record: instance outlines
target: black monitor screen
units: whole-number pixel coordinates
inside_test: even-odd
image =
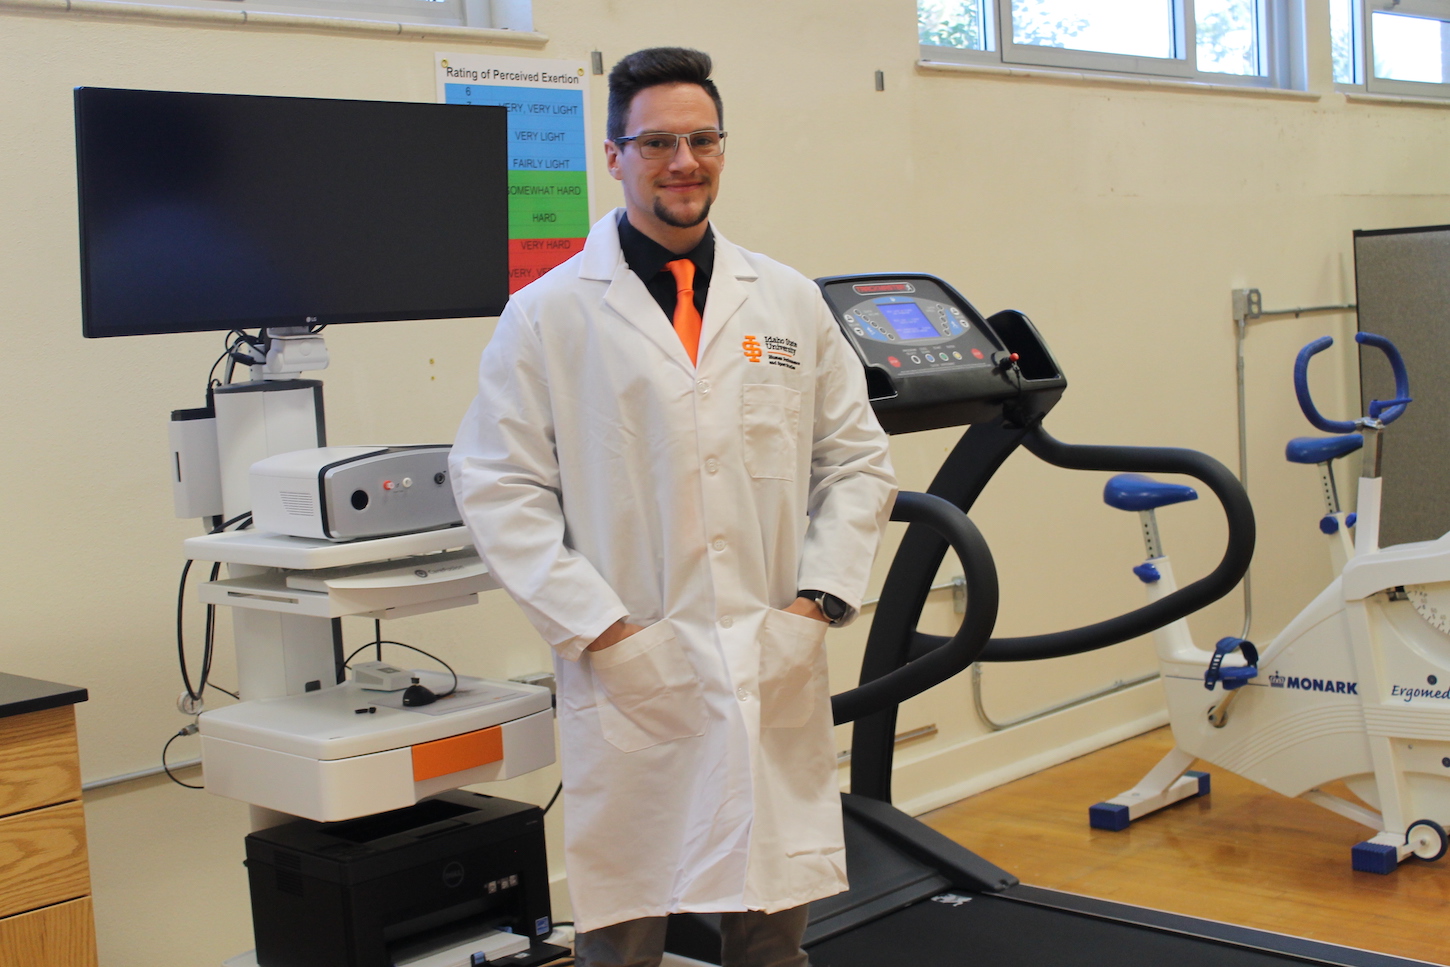
[[[507,126],[505,108],[424,103],[379,102],[81,88],[75,91],[76,105],[83,322],[86,337],[393,320],[498,315],[508,297]]]

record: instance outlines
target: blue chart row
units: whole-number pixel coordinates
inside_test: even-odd
[[[508,109],[509,137],[509,166],[511,170],[561,171],[585,172],[586,154],[583,95],[581,91],[538,88],[503,87],[449,83],[445,86],[446,103],[502,106]]]

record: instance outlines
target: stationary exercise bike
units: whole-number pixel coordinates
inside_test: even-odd
[[[1450,815],[1450,537],[1381,549],[1378,544],[1381,505],[1380,436],[1411,402],[1406,369],[1397,349],[1384,337],[1360,332],[1355,341],[1385,352],[1394,371],[1396,399],[1371,402],[1368,415],[1351,422],[1327,419],[1315,408],[1307,384],[1308,361],[1333,343],[1326,336],[1301,349],[1294,368],[1295,394],[1310,424],[1335,436],[1292,440],[1285,451],[1290,462],[1318,465],[1327,509],[1319,523],[1338,575],[1265,649],[1235,637],[1222,637],[1210,652],[1196,646],[1184,619],[1163,627],[1154,635],[1176,745],[1132,790],[1090,808],[1091,826],[1117,830],[1154,811],[1209,791],[1209,775],[1187,769],[1198,758],[1289,796],[1300,797],[1376,830],[1372,837],[1351,847],[1352,867],[1359,871],[1388,874],[1410,856],[1433,861],[1445,856]],[[1160,540],[1154,510],[1197,497],[1190,487],[1121,474],[1108,481],[1103,498],[1110,506],[1140,514],[1148,560],[1133,569],[1153,602],[1175,591],[1173,572]],[[1331,462],[1363,447],[1357,513],[1345,514],[1340,505]],[[1324,791],[1323,785],[1340,779],[1371,809]]]

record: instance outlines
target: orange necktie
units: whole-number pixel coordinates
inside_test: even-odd
[[[701,317],[695,306],[693,284],[696,266],[689,258],[667,262],[665,267],[674,275],[677,285],[677,302],[673,317],[673,325],[692,363],[696,363],[702,323]]]

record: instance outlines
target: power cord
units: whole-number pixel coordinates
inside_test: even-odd
[[[249,337],[246,333],[240,330],[231,330],[224,338],[224,349],[210,369],[207,382],[208,391],[218,385],[229,383],[232,367],[229,367],[226,380],[222,381],[217,379],[216,374],[217,369],[223,361],[233,356],[244,342],[250,345],[253,337]]]
[[[170,780],[176,784],[185,788],[195,790],[204,790],[204,785],[195,785],[184,782],[173,773],[167,761],[167,754],[172,743],[178,738],[196,734],[199,730],[199,726],[194,722],[189,724],[174,734],[165,742],[161,755],[161,762],[163,769]]]
[[[402,642],[382,639],[380,632],[380,621],[378,621],[374,640],[366,643],[352,651],[343,662],[344,668],[350,668],[350,664],[354,657],[369,648],[376,648],[377,660],[381,661],[382,645],[391,645],[405,648],[423,655],[436,662],[449,672],[453,680],[452,686],[446,692],[438,693],[436,697],[440,699],[453,695],[457,691],[459,680],[457,672],[446,662],[440,658],[418,647]]]
[[[194,685],[185,649],[185,606],[187,582],[194,560],[189,559],[184,562],[178,585],[176,620],[176,635],[178,664],[185,691],[179,704],[183,712],[194,715],[200,712],[204,704],[204,695],[207,687],[238,700],[238,694],[209,681],[215,649],[216,610],[214,605],[207,605],[200,674]],[[207,380],[207,397],[210,404],[212,389],[221,382],[217,378],[217,370],[224,360],[229,360],[225,381],[229,384],[241,344],[256,346],[257,339],[240,330],[231,330],[224,338],[224,349],[211,366]],[[193,721],[168,738],[162,747],[161,760],[163,770],[171,781],[185,788],[199,790],[205,787],[183,782],[172,772],[167,759],[170,747],[176,739],[196,734],[200,727]],[[207,533],[216,535],[233,527],[240,529],[250,527],[252,514],[249,510],[228,520],[218,522]],[[208,580],[215,581],[219,577],[221,564],[214,562]]]
[[[207,605],[202,660],[198,681],[193,686],[185,650],[185,604],[187,583],[193,560],[184,561],[178,587],[176,629],[178,661],[185,692],[186,711],[190,713],[199,712],[203,702],[203,696],[209,680],[214,654],[216,615],[215,605]],[[213,534],[222,532],[233,526],[244,528],[251,525],[251,511],[237,515],[215,527],[208,533]],[[212,564],[208,580],[215,581],[219,576],[221,563]]]

